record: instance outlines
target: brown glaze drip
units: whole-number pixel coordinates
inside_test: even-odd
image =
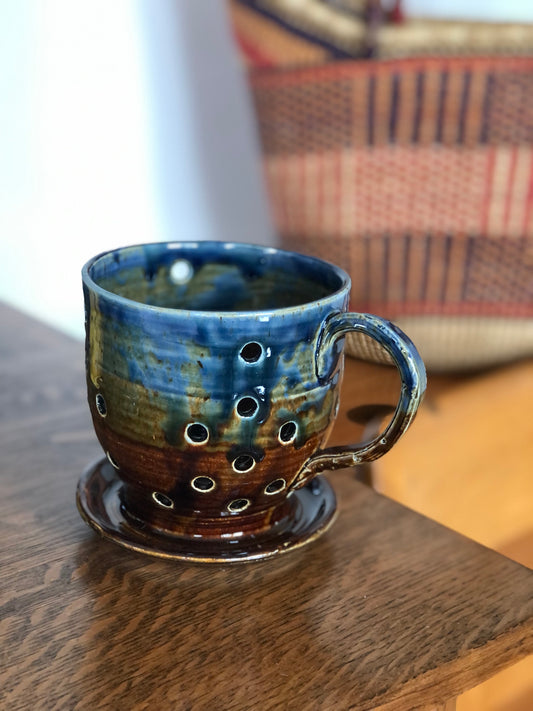
[[[314,435],[298,449],[291,445],[268,450],[252,470],[244,473],[235,472],[228,460],[226,449],[208,450],[192,447],[179,451],[179,466],[175,448],[169,445],[163,448],[148,445],[114,434],[97,414],[93,413],[95,431],[102,446],[119,466],[120,479],[125,483],[125,506],[131,513],[155,526],[171,530],[182,528],[184,521],[198,521],[199,517],[218,522],[226,529],[229,518],[235,528],[235,518],[239,515],[239,523],[254,525],[253,520],[270,520],[273,512],[286,497],[303,464],[320,445],[322,437]],[[198,477],[208,477],[215,482],[215,487],[208,492],[196,491],[191,482]],[[245,498],[251,503],[241,514],[233,514],[227,509],[230,502]],[[277,493],[266,493],[265,489],[271,481],[280,480],[286,481],[286,487]],[[153,499],[154,492],[163,494],[175,504],[174,508],[166,508]],[[141,482],[136,474],[141,461],[144,475]]]

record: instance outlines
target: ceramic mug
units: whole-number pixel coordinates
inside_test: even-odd
[[[88,398],[95,431],[107,457],[85,473],[78,487],[78,504],[83,517],[104,535],[128,547],[158,555],[202,561],[243,560],[265,557],[302,545],[323,532],[333,520],[336,506],[332,488],[318,473],[375,459],[389,450],[412,421],[425,389],[425,368],[413,344],[395,325],[374,315],[347,312],[351,280],[343,270],[325,261],[291,252],[246,244],[210,242],[178,242],[132,246],[100,254],[82,269],[86,316],[86,362]],[[363,332],[378,341],[390,354],[401,372],[401,397],[388,428],[370,443],[323,448],[338,410],[343,366],[343,337],[350,331]]]

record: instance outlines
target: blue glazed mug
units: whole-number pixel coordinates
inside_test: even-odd
[[[328,482],[317,473],[376,459],[389,450],[411,423],[425,390],[425,368],[413,344],[396,326],[376,316],[347,312],[351,279],[342,269],[321,260],[281,250],[252,245],[214,242],[178,242],[132,246],[100,254],[82,269],[86,316],[86,361],[88,398],[95,430],[107,457],[85,473],[78,487],[78,505],[84,518],[104,535],[128,547],[158,555],[199,561],[244,560],[266,557],[304,544],[326,530],[335,515],[335,497]],[[337,412],[343,368],[343,340],[349,331],[365,332],[389,351],[401,374],[402,386],[399,403],[387,429],[372,441],[364,444],[324,448]]]

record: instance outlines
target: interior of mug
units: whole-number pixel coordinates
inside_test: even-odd
[[[100,287],[109,292],[143,304],[169,308],[208,311],[265,311],[302,305],[334,294],[345,285],[347,279],[341,270],[323,261],[294,253],[251,245],[209,242],[138,245],[109,252],[93,260],[87,270],[88,276]]]

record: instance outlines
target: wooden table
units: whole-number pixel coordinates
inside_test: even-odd
[[[411,711],[420,708],[453,708],[454,697],[533,650],[533,573],[524,567],[380,495],[358,481],[351,470],[330,475],[339,497],[340,517],[326,535],[308,547],[268,562],[236,566],[205,567],[173,563],[138,555],[98,538],[80,519],[74,503],[75,484],[84,467],[102,454],[93,433],[85,401],[82,345],[6,307],[0,306],[0,402],[1,550],[0,705],[1,709],[180,709],[229,711],[283,709],[319,710],[372,709]]]

